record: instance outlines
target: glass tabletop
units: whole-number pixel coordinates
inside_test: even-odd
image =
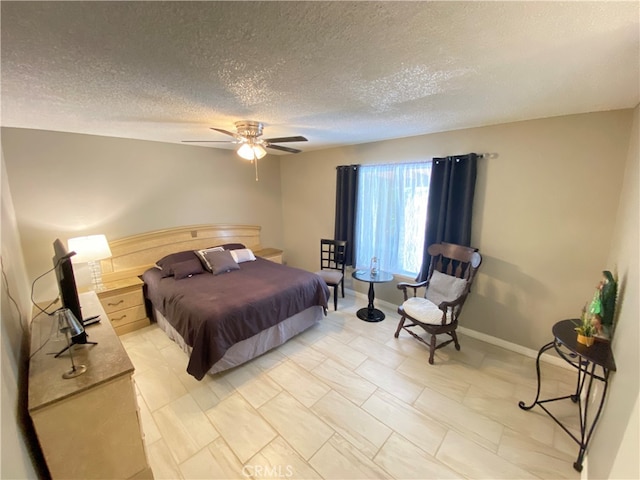
[[[356,270],[352,273],[352,277],[356,279],[356,280],[373,283],[383,283],[392,281],[394,277],[391,273],[379,270],[375,275],[371,274],[370,270],[366,269],[359,269],[361,270]]]

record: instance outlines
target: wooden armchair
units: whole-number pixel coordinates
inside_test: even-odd
[[[404,292],[404,303],[397,308],[401,318],[394,336],[398,338],[400,331],[403,329],[430,348],[429,364],[433,364],[435,350],[454,342],[456,350],[461,350],[455,330],[458,324],[458,318],[478,269],[483,259],[476,249],[445,242],[428,246],[428,253],[432,256],[426,281],[418,283],[399,283],[396,287]],[[430,343],[409,329],[416,326],[421,327],[430,335]],[[438,334],[447,334],[452,338],[439,344],[435,342]],[[424,297],[418,297],[417,292],[420,287],[425,287]],[[413,323],[405,325],[407,320]],[[408,295],[412,289],[413,296]]]

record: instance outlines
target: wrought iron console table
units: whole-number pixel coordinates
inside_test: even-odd
[[[568,319],[557,322],[551,329],[555,339],[541,348],[538,353],[536,361],[537,381],[537,393],[534,401],[528,406],[521,400],[518,406],[524,410],[529,410],[538,404],[579,446],[579,451],[577,459],[572,466],[578,471],[582,471],[582,463],[591,437],[604,405],[610,373],[616,370],[615,362],[609,342],[595,342],[590,348],[578,343],[575,328],[579,320]],[[541,375],[540,370],[540,358],[543,353],[553,347],[558,355],[577,370],[577,380],[575,393],[555,398],[540,400]],[[543,404],[568,399],[578,404],[580,420],[580,439],[569,431]],[[588,422],[588,407],[594,379],[603,382],[603,389],[599,405],[590,426]],[[584,398],[581,396],[586,382],[586,393]],[[602,373],[596,373],[596,367],[600,367]]]

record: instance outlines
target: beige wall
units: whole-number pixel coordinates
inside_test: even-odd
[[[35,130],[2,128],[2,142],[29,279],[33,279],[51,267],[52,243],[58,237],[63,239],[86,234],[103,233],[112,239],[146,231],[182,225],[209,223],[257,224],[262,226],[262,238],[264,246],[278,246],[282,244],[282,224],[279,162],[276,157],[267,155],[259,164],[259,182],[255,181],[254,166],[240,158],[231,150]],[[49,275],[36,285],[36,299],[54,298],[56,294],[53,275]]]
[[[29,447],[24,434],[25,428],[26,405],[25,396],[27,368],[28,319],[26,316],[31,309],[28,293],[29,284],[26,273],[12,198],[5,167],[4,158],[1,162],[0,185],[1,201],[0,242],[2,263],[1,318],[0,353],[1,377],[1,418],[0,479],[37,478],[29,453]]]
[[[583,304],[591,298],[603,268],[613,268],[608,262],[631,127],[632,110],[616,111],[560,117],[442,133],[307,153],[281,159],[284,246],[288,264],[312,270],[318,269],[318,238],[333,236],[336,165],[402,162],[470,152],[490,154],[489,158],[480,159],[475,198],[472,244],[480,249],[484,259],[474,291],[460,317],[465,327],[533,349],[549,341],[551,326],[560,319],[578,316]],[[377,296],[395,304],[400,303],[400,294],[392,283],[376,289]],[[364,291],[366,286],[348,279],[347,285]]]
[[[621,478],[636,479],[640,478],[638,411],[640,376],[638,372],[640,361],[638,349],[640,345],[640,309],[638,299],[640,285],[638,276],[640,236],[639,214],[640,154],[639,142],[640,132],[640,106],[635,111],[631,142],[627,156],[613,241],[607,264],[612,267],[617,266],[620,288],[617,305],[617,325],[612,344],[617,370],[611,379],[607,403],[589,452],[589,478]]]

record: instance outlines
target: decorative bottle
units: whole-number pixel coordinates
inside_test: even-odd
[[[375,256],[371,258],[370,271],[371,276],[376,276],[378,272],[378,261],[376,256]]]

